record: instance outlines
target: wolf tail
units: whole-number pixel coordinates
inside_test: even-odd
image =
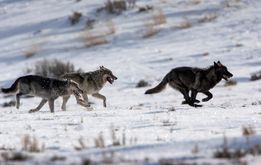
[[[145,94],[152,94],[161,92],[164,88],[165,89],[166,86],[168,82],[168,75],[166,75],[160,83],[155,87],[146,91]]]
[[[18,86],[20,79],[17,79],[11,86],[10,88],[1,88],[1,90],[2,92],[7,94],[10,93],[14,93],[18,90]]]

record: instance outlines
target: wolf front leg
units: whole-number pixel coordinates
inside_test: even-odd
[[[46,99],[42,99],[39,105],[34,109],[29,110],[29,113],[32,113],[38,111],[44,106],[47,101]]]
[[[87,94],[84,93],[83,95],[83,99],[76,95],[75,96],[77,103],[78,104],[84,107],[90,107],[90,103],[89,105],[88,100]]]
[[[94,93],[96,94],[92,94],[92,96],[103,100],[103,106],[106,107],[106,97],[105,96],[98,93]]]

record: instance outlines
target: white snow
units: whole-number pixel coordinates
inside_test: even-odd
[[[102,108],[102,101],[90,97],[90,101],[94,102],[92,111],[88,111],[76,104],[76,100],[71,98],[66,111],[60,110],[62,100],[58,99],[55,103],[55,114],[50,114],[47,104],[38,113],[29,114],[28,110],[37,106],[40,102],[40,98],[21,99],[22,104],[19,110],[14,107],[0,108],[0,148],[10,148],[18,151],[22,150],[21,138],[28,134],[37,138],[40,144],[44,144],[45,148],[44,152],[33,154],[33,158],[28,160],[28,164],[46,163],[50,162],[50,158],[55,155],[67,157],[64,164],[80,163],[83,158],[88,158],[99,163],[105,163],[108,156],[113,158],[112,164],[145,164],[144,160],[148,158],[148,163],[158,164],[160,159],[181,160],[202,163],[207,162],[215,164],[223,163],[228,164],[233,162],[226,160],[213,159],[213,154],[223,143],[223,136],[225,135],[231,148],[248,147],[246,139],[242,134],[242,126],[252,126],[256,133],[250,139],[251,145],[260,144],[261,140],[261,92],[260,81],[249,81],[250,75],[261,70],[261,1],[257,0],[215,0],[201,0],[197,5],[195,0],[180,0],[176,1],[166,0],[137,0],[137,6],[150,5],[163,12],[166,17],[166,24],[159,25],[160,33],[146,39],[142,37],[146,30],[146,23],[152,19],[153,12],[139,13],[137,8],[131,9],[119,15],[95,14],[96,9],[104,5],[105,0],[97,0],[93,1],[83,0],[79,2],[72,0],[0,0],[0,87],[7,87],[18,77],[26,74],[26,69],[34,66],[37,61],[44,59],[58,59],[65,62],[69,61],[77,67],[87,71],[96,70],[101,64],[110,69],[118,78],[113,85],[107,84],[100,92],[107,97],[108,107]],[[145,90],[157,84],[172,68],[180,66],[189,66],[206,67],[219,60],[234,74],[233,79],[237,81],[237,85],[224,88],[224,80],[211,90],[214,96],[212,100],[203,104],[203,108],[193,108],[186,105],[181,105],[182,95],[169,87],[161,93],[153,95],[144,95]],[[107,31],[106,21],[112,21],[116,32],[107,37],[108,44],[86,48],[81,36],[86,20],[94,17],[100,21],[96,26],[100,31]],[[82,12],[83,17],[80,23],[72,26],[68,20],[73,11]],[[126,135],[126,145],[112,146],[111,129],[115,129],[117,138],[121,139]],[[24,53],[35,45],[40,48],[38,53],[30,58],[26,58]],[[261,160],[260,156],[253,157],[249,155],[242,159],[250,164],[257,164]],[[94,141],[102,133],[106,148],[96,148]],[[142,79],[147,80],[152,86],[136,89],[136,83]],[[200,23],[199,19],[213,14],[218,17],[210,22]],[[189,21],[192,27],[185,29],[177,28],[183,21]],[[0,105],[15,98],[6,98],[1,93],[0,98]],[[80,151],[74,149],[80,146],[79,139],[84,142],[86,148]],[[197,145],[200,153],[195,154],[191,152]],[[206,96],[199,94],[198,98],[201,99]]]

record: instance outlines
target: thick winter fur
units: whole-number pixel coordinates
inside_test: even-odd
[[[152,94],[161,92],[166,86],[168,84],[175,89],[176,89],[182,93],[185,99],[186,100],[181,103],[186,104],[188,104],[195,107],[200,106],[202,106],[194,103],[199,102],[196,98],[198,92],[204,93],[207,97],[201,100],[204,102],[209,100],[214,96],[208,91],[212,88],[218,83],[220,82],[222,78],[226,80],[226,81],[233,76],[227,69],[227,67],[223,65],[218,61],[213,63],[215,64],[206,69],[199,68],[185,67],[180,67],[172,69],[163,79],[157,86],[153,88],[146,91],[145,94]],[[188,95],[191,90],[191,96]]]
[[[49,103],[49,107],[51,112],[54,112],[54,100],[58,98],[60,96],[70,96],[71,94],[75,95],[78,104],[83,105],[81,106],[87,107],[87,105],[84,101],[82,97],[83,91],[79,88],[78,84],[72,81],[67,81],[55,79],[48,78],[35,75],[27,75],[29,76],[24,76],[19,78],[12,84],[10,88],[3,88],[0,90],[4,93],[15,93],[16,95],[16,108],[19,109],[20,105],[20,97],[23,95],[31,95],[39,97],[43,98],[42,99],[42,100],[38,106],[34,109],[32,109],[28,112],[35,112],[40,110],[44,105],[47,101]]]
[[[85,101],[88,103],[88,96],[86,95],[92,95],[92,96],[103,100],[103,106],[106,107],[106,97],[98,92],[103,88],[107,81],[108,82],[111,84],[115,81],[113,80],[117,80],[117,77],[113,75],[112,71],[102,66],[99,69],[91,72],[79,73],[69,73],[62,76],[61,78],[72,80],[78,83],[80,87],[83,91],[83,96]],[[62,110],[66,110],[66,104],[70,96],[64,96],[63,99]]]

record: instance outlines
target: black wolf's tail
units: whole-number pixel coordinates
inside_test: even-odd
[[[20,79],[17,79],[11,86],[10,88],[1,88],[1,90],[2,92],[7,94],[8,93],[15,93],[18,89],[18,84]]]
[[[168,82],[167,74],[160,83],[155,87],[146,91],[145,94],[152,94],[161,92],[166,86]]]

